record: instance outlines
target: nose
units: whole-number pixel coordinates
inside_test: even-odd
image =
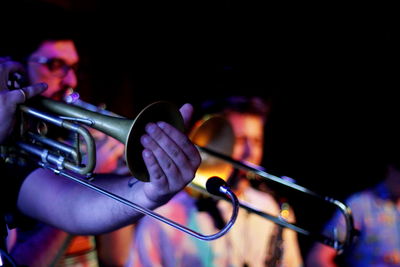
[[[250,157],[251,153],[251,146],[248,138],[245,138],[244,142],[242,155],[241,159],[244,160],[248,159]]]
[[[69,69],[66,76],[63,79],[63,86],[74,88],[77,86],[77,76],[74,69]]]

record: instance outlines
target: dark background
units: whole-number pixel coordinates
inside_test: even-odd
[[[389,133],[397,125],[398,55],[399,23],[393,6],[385,4],[313,4],[265,3],[254,1],[217,0],[211,1],[146,1],[134,2],[117,0],[104,2],[99,0],[81,1],[54,0],[50,1],[4,1],[5,6],[2,10],[8,20],[2,39],[2,45],[14,34],[24,37],[24,24],[45,27],[70,24],[78,36],[77,41],[81,56],[80,84],[79,89],[83,98],[95,104],[106,104],[110,110],[131,118],[148,104],[158,100],[168,100],[180,105],[189,101],[197,107],[203,100],[232,95],[258,95],[271,101],[272,109],[266,128],[266,151],[263,165],[271,174],[291,176],[300,184],[316,192],[342,200],[351,193],[376,183],[382,176],[382,165]],[[287,196],[295,205],[298,222],[317,230],[330,214],[323,204],[308,202],[294,193]],[[308,248],[310,240],[301,236],[304,253]],[[55,16],[47,9],[49,5],[63,15]]]

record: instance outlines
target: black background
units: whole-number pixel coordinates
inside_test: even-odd
[[[143,1],[139,3],[127,1],[59,1],[14,1],[2,9],[8,21],[2,39],[3,44],[14,34],[24,37],[24,28],[17,24],[43,25],[47,22],[53,26],[69,24],[78,34],[77,43],[81,54],[80,91],[83,98],[95,104],[105,103],[110,110],[131,118],[148,104],[157,100],[168,100],[180,105],[188,101],[196,106],[204,100],[236,94],[261,96],[271,101],[272,109],[266,128],[266,147],[263,165],[271,174],[291,176],[300,184],[319,193],[343,200],[349,194],[373,184],[381,178],[383,157],[388,132],[395,128],[398,84],[398,20],[394,13],[394,7],[386,4],[268,4],[263,1]],[[327,211],[318,204],[314,207],[294,195],[293,200],[298,220],[316,229],[320,226]],[[64,15],[55,16],[46,9],[50,2]],[[309,240],[301,238],[304,252],[308,247]]]

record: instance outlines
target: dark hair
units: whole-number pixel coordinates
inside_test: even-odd
[[[210,100],[203,102],[201,106],[201,112],[204,114],[225,114],[229,112],[236,112],[240,113],[253,114],[261,116],[265,120],[268,114],[270,109],[270,105],[268,101],[260,97],[256,96],[232,96],[220,99]]]
[[[270,110],[270,102],[263,98],[256,96],[242,96],[237,95],[228,97],[211,100],[206,101],[202,103],[200,109],[203,115],[198,117],[202,118],[204,116],[215,114],[225,115],[228,113],[235,112],[243,114],[251,114],[259,116],[263,119],[264,123],[267,119],[267,117]],[[228,179],[228,184],[234,188],[236,188],[238,184],[241,179],[248,179],[244,178],[246,174],[238,169],[234,169],[234,170]],[[256,188],[259,188],[260,184],[255,181],[250,180],[251,185]]]
[[[75,40],[77,39],[76,17],[71,14],[71,12],[53,4],[24,1],[18,3],[5,5],[8,16],[2,18],[7,27],[4,27],[6,39],[2,44],[0,51],[0,56],[8,56],[15,60],[23,63],[44,41]],[[13,24],[17,20],[22,18],[24,23],[20,26],[8,26]]]

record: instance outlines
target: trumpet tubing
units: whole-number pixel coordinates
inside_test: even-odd
[[[132,175],[138,179],[144,181],[149,181],[149,175],[146,167],[141,155],[138,151],[142,151],[142,146],[140,142],[140,138],[145,132],[145,125],[150,122],[165,121],[182,131],[184,129],[182,116],[172,103],[160,101],[152,104],[143,109],[135,119],[129,119],[119,116],[112,116],[103,114],[85,109],[78,106],[64,103],[45,98],[40,98],[36,104],[41,109],[54,114],[66,124],[66,122],[83,124],[100,131],[116,139],[125,145],[125,159],[128,167]]]

